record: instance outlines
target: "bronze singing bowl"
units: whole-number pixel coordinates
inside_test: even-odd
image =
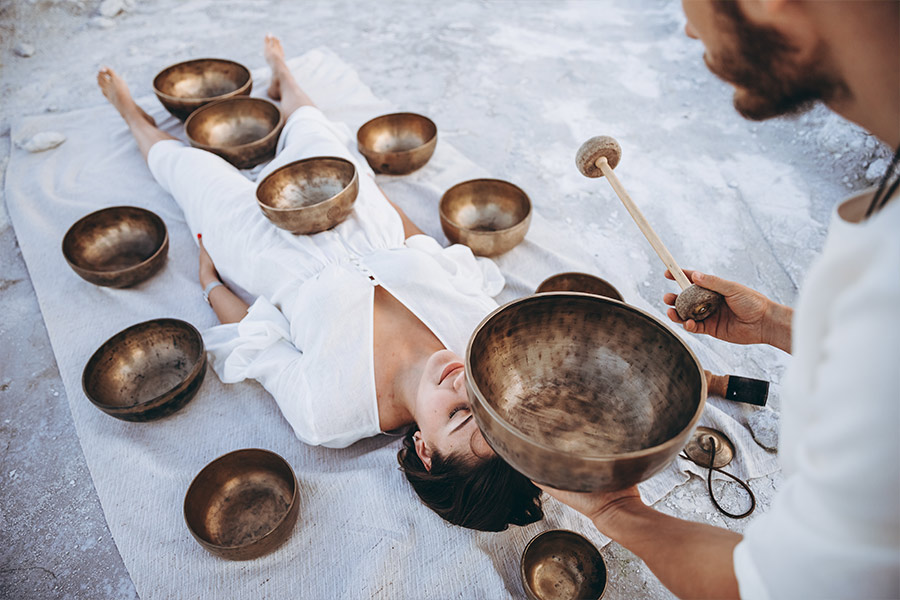
[[[90,358],[83,371],[82,383],[85,394],[92,403],[107,414],[123,420],[143,422],[159,419],[179,410],[196,394],[205,376],[207,359],[201,335],[191,324],[177,319],[161,318],[133,325],[110,338]]]
[[[650,314],[616,300],[582,293],[549,292],[514,300],[491,313],[472,334],[466,353],[467,389],[476,423],[493,449],[513,467],[536,482],[565,490],[582,492],[619,490],[643,481],[665,468],[685,445],[702,412],[706,396],[706,380],[698,359],[685,343],[663,323]]]
[[[250,168],[274,157],[279,135],[284,125],[284,119],[278,107],[266,99],[238,96],[208,104],[198,109],[187,118],[184,128],[191,145],[217,154],[236,167],[242,169]]]
[[[460,243],[470,247],[475,254],[483,256],[492,256],[504,253],[519,244],[524,238],[529,228],[531,217],[531,202],[526,193],[518,187],[508,182],[494,179],[477,179],[459,183],[445,192],[439,203],[440,220],[443,231],[451,243]]]
[[[248,560],[264,555],[276,549],[288,539],[297,520],[299,509],[298,482],[289,464],[280,456],[270,451],[257,449],[242,449],[223,455],[205,466],[189,485],[184,502],[184,517],[188,528],[195,539],[212,554],[231,560]]]
[[[368,121],[357,132],[358,149],[375,172],[394,175],[403,175],[414,171],[425,165],[433,154],[437,141],[437,127],[431,119],[414,113],[395,113],[381,116]]]
[[[250,94],[252,87],[252,78],[249,70],[241,64],[229,60],[205,58],[178,63],[165,68],[156,75],[153,81],[154,91],[162,104],[173,116],[183,121],[194,111],[209,103],[231,97]]]
[[[160,217],[151,211],[132,206],[119,206],[99,210],[83,217],[69,228],[63,239],[62,250],[65,260],[76,273],[88,282],[101,286],[122,288],[134,285],[152,276],[165,264],[169,243],[166,226]]]
[[[336,157],[313,157],[289,163],[270,173],[259,185],[256,192],[257,201],[264,215],[278,227],[296,234],[313,234],[329,229],[342,222],[351,214],[358,194],[359,184],[356,168],[349,160]]]
[[[527,545],[522,555],[520,569],[524,590],[529,600],[551,600],[598,599],[602,597],[605,591],[607,580],[607,571],[605,563],[598,549],[584,537],[574,532],[566,530],[550,530],[535,536]]]
[[[538,294],[547,292],[566,291],[579,292],[602,296],[621,301],[624,299],[616,288],[603,279],[586,273],[574,272],[566,272],[554,275],[544,280],[538,287],[534,293]]]

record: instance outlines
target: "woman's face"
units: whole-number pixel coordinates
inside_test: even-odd
[[[465,376],[462,359],[449,350],[441,350],[431,355],[427,361],[418,389],[416,400],[416,414],[419,430],[415,438],[417,453],[429,470],[431,454],[436,450],[443,456],[458,455],[486,458],[494,454],[476,426],[471,412],[465,385]]]

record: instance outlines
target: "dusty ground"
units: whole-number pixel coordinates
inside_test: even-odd
[[[784,302],[792,300],[807,264],[822,243],[828,211],[838,197],[875,179],[884,166],[884,151],[871,137],[819,110],[794,121],[753,124],[739,120],[730,107],[730,91],[702,69],[699,45],[677,42],[663,58],[659,50],[644,52],[656,37],[680,26],[676,2],[542,2],[387,3],[208,0],[170,0],[126,2],[87,0],[0,0],[0,171],[5,175],[10,149],[10,126],[23,115],[98,105],[102,100],[93,79],[99,65],[113,64],[141,96],[149,93],[152,76],[164,66],[190,56],[226,56],[255,68],[260,65],[260,39],[269,29],[281,35],[291,56],[325,44],[357,69],[376,94],[437,118],[443,137],[476,162],[499,174],[515,173],[519,183],[537,197],[539,210],[564,232],[590,243],[592,236],[610,235],[592,212],[591,194],[556,183],[572,170],[570,150],[558,147],[597,134],[600,123],[626,123],[631,144],[671,150],[671,159],[689,161],[694,147],[709,153],[740,153],[793,165],[794,172],[762,173],[759,178],[794,178],[805,182],[801,192],[814,226],[798,233],[788,213],[779,221],[777,200],[759,220],[766,241],[792,258],[777,266],[782,278],[774,290]],[[4,207],[0,202],[0,374],[0,598],[128,598],[137,595],[107,528],[83,457],[34,292]],[[596,19],[632,17],[640,11],[640,17],[624,21],[634,28],[634,46],[619,48],[613,59],[635,95],[629,106],[604,106],[604,68],[593,50],[603,44],[590,36]],[[611,572],[610,597],[669,597],[642,563],[614,543],[604,550]],[[695,479],[659,503],[663,510],[741,530],[746,523],[724,520],[702,501],[703,484]],[[778,475],[752,482],[764,508],[777,487]],[[656,121],[658,102],[683,108],[678,123]],[[709,183],[713,193],[752,192],[731,179]],[[682,241],[695,258],[714,252]],[[662,287],[654,283],[641,296],[659,298]],[[771,366],[772,360],[763,354],[751,357],[753,364]],[[723,494],[735,495],[734,486],[724,485]]]

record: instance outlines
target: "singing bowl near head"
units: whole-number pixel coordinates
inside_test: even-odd
[[[481,256],[495,256],[510,250],[523,240],[529,228],[531,219],[531,201],[523,190],[511,183],[495,179],[477,179],[459,183],[445,192],[439,202],[439,210],[442,229],[450,242],[463,244],[471,248],[474,253]]]
[[[259,185],[256,192],[258,205],[266,217],[278,227],[296,234],[312,234],[327,230],[344,221],[352,212],[359,191],[359,182],[356,168],[350,161],[337,157],[313,157],[289,163],[270,173]]]
[[[565,490],[583,492],[619,490],[648,479],[669,464],[686,443],[703,410],[706,394],[706,380],[698,359],[683,341],[659,320],[644,311],[612,299],[583,293],[553,292],[517,299],[495,310],[478,327],[471,337],[466,354],[467,389],[475,420],[490,446],[515,469],[538,483]]]
[[[538,286],[535,292],[537,294],[549,292],[567,291],[587,293],[612,298],[616,300],[623,301],[621,294],[612,284],[601,278],[587,273],[577,272],[564,272],[548,277]]]
[[[374,118],[359,128],[357,135],[358,149],[373,169],[379,173],[398,175],[408,174],[424,166],[432,156],[437,142],[437,128],[433,121],[425,116],[413,113],[393,113]]]
[[[240,95],[249,95],[252,88],[252,78],[249,70],[241,64],[225,59],[201,58],[178,63],[165,68],[156,75],[153,81],[153,89],[161,103],[173,116],[183,121],[198,108],[215,101]]]
[[[267,99],[238,96],[208,104],[194,111],[187,119],[184,126],[185,133],[192,146],[212,152],[220,156],[239,169],[247,169],[274,157],[279,135],[284,125],[284,119],[278,107]]]
[[[165,264],[169,244],[166,226],[160,217],[151,211],[133,206],[120,206],[102,209],[86,215],[70,227],[63,239],[62,250],[65,260],[76,273],[88,282],[101,286],[122,288],[132,286],[152,276]]]

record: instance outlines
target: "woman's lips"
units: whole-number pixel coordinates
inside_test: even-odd
[[[447,365],[443,371],[439,380],[438,385],[439,385],[450,375],[454,372],[464,367],[463,363],[454,362]]]

